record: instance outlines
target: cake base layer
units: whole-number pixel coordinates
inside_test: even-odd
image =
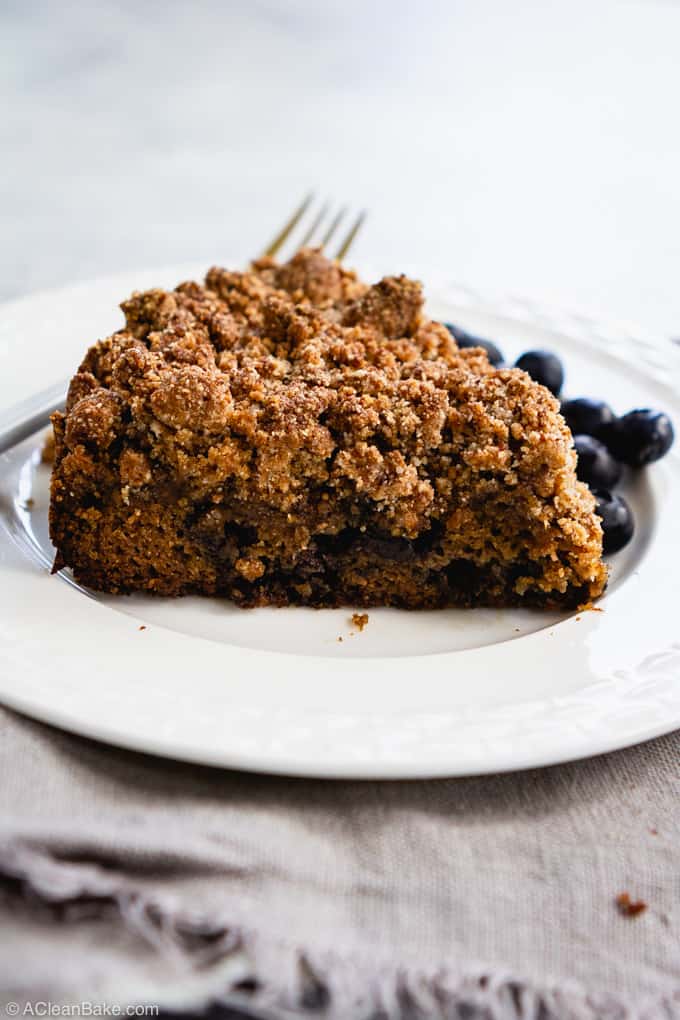
[[[89,511],[78,520],[71,517],[69,529],[57,537],[67,559],[56,562],[55,569],[68,562],[78,582],[93,589],[123,594],[139,592],[165,596],[200,595],[226,597],[242,607],[303,605],[317,608],[390,606],[408,609],[523,606],[550,609],[576,609],[592,599],[592,585],[566,583],[564,590],[540,588],[550,563],[520,559],[507,563],[492,559],[482,563],[449,553],[442,527],[433,526],[428,533],[412,540],[349,527],[334,535],[317,535],[295,556],[267,562],[261,577],[261,559],[253,558],[253,549],[259,545],[258,530],[252,523],[224,523],[222,513],[218,530],[206,523],[206,513],[181,517],[173,507],[147,503],[141,511],[127,508],[124,513]]]

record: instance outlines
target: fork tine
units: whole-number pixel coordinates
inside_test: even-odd
[[[299,248],[304,248],[310,241],[326,217],[330,208],[330,203],[326,201],[317,214],[309,228],[304,235],[299,245]]]
[[[364,209],[358,216],[351,227],[347,235],[341,245],[335,257],[336,261],[340,262],[345,258],[359,231],[366,217],[366,213]]]
[[[347,211],[345,207],[342,207],[333,219],[328,229],[323,237],[320,245],[322,249],[329,243],[338,227],[343,219]]]
[[[310,192],[303,201],[263,253],[263,257],[270,257],[275,255],[297,225],[311,203],[314,197],[314,193]]]

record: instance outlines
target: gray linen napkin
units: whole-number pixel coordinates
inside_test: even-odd
[[[510,775],[460,780],[386,783],[285,780],[189,766],[113,749],[51,729],[0,709],[0,991],[0,1001],[145,1003],[174,1008],[247,1002],[275,1017],[324,1017],[336,1020],[438,1017],[494,1020],[572,1018],[680,1018],[680,809],[680,734],[587,762]],[[625,917],[614,900],[623,891],[648,904],[636,917]]]

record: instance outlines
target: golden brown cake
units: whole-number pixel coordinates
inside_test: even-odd
[[[260,259],[246,273],[211,268],[204,282],[133,294],[123,305],[125,328],[90,348],[70,386],[66,414],[55,414],[56,454],[51,493],[50,523],[57,568],[69,566],[80,583],[108,592],[223,595],[243,606],[300,604],[314,606],[501,606],[576,607],[600,595],[606,583],[601,530],[590,491],[576,479],[572,438],[553,395],[518,369],[494,369],[480,349],[459,350],[445,327],[423,316],[421,285],[404,277],[389,277],[370,287],[317,251],[305,249],[284,265]]]

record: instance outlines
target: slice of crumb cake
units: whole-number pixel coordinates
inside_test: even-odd
[[[459,350],[445,327],[423,316],[421,285],[404,277],[385,278],[371,288],[315,250],[304,250],[284,266],[262,259],[245,272],[210,269],[204,284],[184,283],[171,292],[151,290],[124,301],[125,328],[90,348],[70,386],[66,414],[55,414],[56,457],[52,481],[50,523],[57,568],[68,565],[82,584],[108,592],[198,593],[227,596],[243,606],[301,604],[315,606],[505,606],[576,607],[600,595],[606,583],[601,530],[590,491],[576,479],[572,438],[553,396],[518,369],[493,369],[481,349]]]

